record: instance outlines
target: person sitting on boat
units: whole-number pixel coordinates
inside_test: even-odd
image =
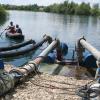
[[[22,31],[20,27],[18,26],[20,25],[16,25],[16,33],[18,33],[22,34]]]
[[[15,25],[14,27],[13,22],[10,22],[10,26],[7,27],[9,28],[5,29],[9,31],[8,32],[13,34],[16,33],[15,29]]]

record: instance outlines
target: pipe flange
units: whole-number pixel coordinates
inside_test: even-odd
[[[35,69],[32,71],[39,72],[38,67],[38,66],[35,62],[31,61],[27,64],[33,69],[34,68],[30,65],[28,64],[33,64]],[[38,57],[37,56],[37,58],[38,58]]]
[[[83,52],[85,51],[85,47],[84,49],[83,47],[80,43],[80,42],[83,38],[86,42],[86,39],[84,37],[83,35],[83,37],[79,39],[77,43],[78,47],[79,48],[77,48],[79,52],[79,50]]]

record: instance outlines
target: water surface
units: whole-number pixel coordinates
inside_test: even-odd
[[[25,40],[32,39],[36,40],[37,43],[40,40],[44,34],[47,34],[53,37],[54,38],[59,38],[60,40],[61,41],[67,43],[69,47],[69,51],[67,56],[66,54],[66,58],[70,58],[72,57],[72,53],[75,47],[75,44],[78,39],[83,36],[85,36],[86,40],[89,42],[99,50],[100,50],[100,18],[96,17],[86,16],[75,16],[65,15],[50,13],[38,12],[20,11],[8,11],[9,13],[9,18],[6,22],[6,23],[1,26],[0,27],[0,32],[1,32],[8,26],[10,21],[13,21],[15,25],[16,24],[19,24],[23,31],[23,33],[25,36]],[[28,61],[37,56],[41,51],[41,49],[40,49],[36,51],[36,52],[28,54],[24,56],[18,57],[11,59],[7,59],[6,62],[8,62],[16,66],[20,66],[24,64]],[[3,33],[2,38],[0,38],[0,46],[8,46],[13,44],[14,42],[15,41],[11,41],[5,38],[5,36]],[[44,48],[42,47],[41,47],[42,49]]]

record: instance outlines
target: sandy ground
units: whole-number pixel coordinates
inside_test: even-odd
[[[14,88],[15,89],[6,94],[2,97],[1,96],[0,100],[81,100],[81,98],[80,97],[76,95],[75,90],[76,92],[77,88],[86,84],[90,81],[92,80],[78,80],[73,77],[68,77],[56,75],[41,74],[39,75],[34,76],[32,75],[31,74],[30,78],[28,78],[25,82],[21,83]]]

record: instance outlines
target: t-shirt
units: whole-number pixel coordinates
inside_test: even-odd
[[[16,31],[17,33],[21,33],[22,35],[22,30],[19,28],[17,28]]]

